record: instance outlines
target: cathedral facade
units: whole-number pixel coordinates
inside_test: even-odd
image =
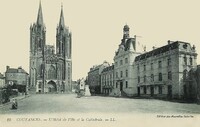
[[[69,28],[65,26],[64,20],[63,7],[61,7],[61,11],[60,16],[59,23],[56,29],[56,48],[52,45],[46,45],[46,29],[45,25],[43,21],[42,7],[40,2],[37,18],[37,21],[30,26],[30,63],[29,67],[30,75],[30,88],[34,89],[37,93],[55,93],[71,91],[72,73],[72,61],[71,57],[72,53],[71,46],[71,40],[72,36],[70,30],[69,32]]]

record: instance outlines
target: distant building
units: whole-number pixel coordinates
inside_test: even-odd
[[[29,85],[29,80],[28,73],[23,69],[21,68],[23,67],[16,68],[18,69],[12,68],[11,68],[8,66],[7,66],[5,74],[5,81],[6,85],[10,85],[14,88],[18,89],[19,92],[25,92],[27,91],[28,83]]]
[[[78,83],[78,88],[79,90],[83,90],[84,92],[85,88],[85,79],[83,78],[79,80]]]
[[[107,67],[103,69],[102,73],[101,74],[101,93],[105,95],[109,95],[112,91],[112,90],[114,87],[114,64],[112,65]]]
[[[134,72],[135,70],[134,77],[135,81],[134,84],[137,88],[137,91],[138,95],[142,95],[156,97],[179,98],[183,98],[184,96],[184,82],[190,70],[197,67],[197,61],[196,63],[197,55],[194,45],[193,48],[189,43],[178,41],[174,42],[168,41],[168,44],[159,48],[158,48],[151,50],[153,51],[147,52],[136,57],[134,63]],[[133,94],[136,94],[135,90]]]
[[[101,86],[101,93],[112,96],[131,96],[152,97],[157,98],[180,99],[190,99],[188,98],[197,99],[200,103],[200,67],[197,67],[197,55],[196,51],[195,46],[191,46],[188,42],[177,41],[173,42],[168,40],[168,44],[158,48],[153,47],[153,51],[146,52],[146,48],[144,46],[144,53],[141,53],[136,50],[136,35],[133,39],[129,35],[129,26],[125,25],[123,29],[123,37],[120,44],[118,49],[115,54],[114,59],[114,63],[113,67],[109,66],[97,66],[90,69],[90,72],[88,72],[88,83],[91,89],[91,93],[99,93],[99,86]],[[103,70],[98,68],[104,68]],[[101,78],[101,80],[98,79]]]
[[[5,79],[4,75],[0,73],[0,88],[3,88],[5,85]]]
[[[104,62],[104,63],[100,65],[94,66],[91,68],[90,67],[90,71],[88,73],[88,77],[87,82],[89,86],[90,90],[90,91],[92,95],[99,94],[101,93],[101,72],[102,72],[104,68],[109,66],[109,63],[105,61]]]
[[[117,51],[115,54],[114,59],[114,75],[115,73],[114,80],[114,94],[118,94],[120,92],[126,94],[130,96],[134,94],[133,93],[137,92],[137,87],[134,83],[134,74],[135,76],[134,68],[133,64],[134,64],[135,57],[139,55],[141,53],[136,52],[136,38],[133,38],[129,36],[129,29],[130,29],[128,25],[125,25],[123,29],[123,37],[121,40],[121,42]]]
[[[78,88],[78,82],[76,81],[72,81],[72,92],[76,92],[76,91]]]
[[[63,8],[61,8],[60,18],[59,21],[58,25],[56,29],[56,46],[50,45],[46,45],[46,27],[43,21],[42,7],[40,2],[37,19],[37,21],[30,26],[30,58],[29,56],[30,62],[30,66],[29,70],[30,74],[30,87],[38,93],[53,93],[70,91],[73,89],[71,88],[72,82],[72,61],[71,57],[72,51],[71,45],[72,39],[71,40],[72,35],[68,28],[65,24],[64,21],[64,17]]]

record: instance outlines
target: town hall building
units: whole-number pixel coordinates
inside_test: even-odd
[[[46,29],[45,25],[43,21],[42,7],[40,2],[37,18],[37,21],[30,26],[30,63],[29,67],[30,75],[30,88],[35,90],[37,94],[38,93],[54,93],[71,91],[72,73],[72,61],[71,57],[72,53],[71,46],[72,46],[71,41],[71,32],[70,32],[68,27],[65,26],[64,20],[63,7],[61,7],[61,12],[60,16],[59,23],[56,29],[56,48],[52,45],[47,45],[46,42]]]

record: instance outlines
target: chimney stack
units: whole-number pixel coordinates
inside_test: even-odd
[[[7,70],[11,67],[8,66],[6,66],[6,70]]]
[[[170,39],[169,41],[168,39],[168,46],[171,42]]]

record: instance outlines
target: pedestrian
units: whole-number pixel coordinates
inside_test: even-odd
[[[12,109],[17,109],[18,107],[17,99],[13,99],[12,105]]]

